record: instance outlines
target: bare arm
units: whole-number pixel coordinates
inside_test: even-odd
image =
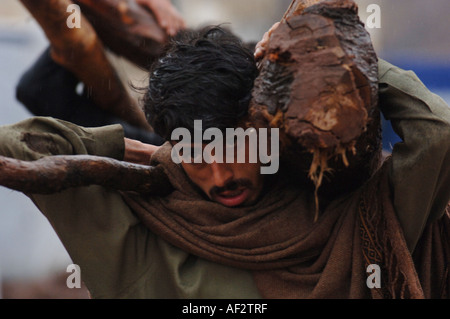
[[[152,154],[160,147],[157,146],[143,143],[139,141],[126,138],[124,138],[125,146],[124,158],[123,160],[127,162],[144,165],[149,165]]]

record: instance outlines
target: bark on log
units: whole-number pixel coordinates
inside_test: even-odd
[[[155,58],[161,53],[168,39],[167,35],[163,29],[158,25],[152,13],[138,5],[133,0],[74,0],[73,2],[80,5],[83,13],[93,26],[104,45],[117,54],[126,58],[140,67],[147,69]]]
[[[276,127],[280,128],[282,160],[289,168],[293,178],[304,182],[307,175],[313,182],[313,187],[323,196],[330,199],[342,193],[351,191],[365,182],[378,166],[381,153],[381,134],[380,115],[378,109],[378,69],[377,58],[369,36],[358,16],[356,4],[350,0],[297,0],[292,3],[280,25],[272,34],[267,47],[265,56],[260,64],[261,72],[255,84],[250,112],[252,121],[257,126]]]
[[[98,107],[106,110],[132,124],[150,131],[151,127],[146,120],[144,113],[138,106],[136,101],[131,98],[119,78],[116,72],[106,57],[103,45],[89,21],[82,15],[82,28],[69,28],[66,23],[69,16],[67,9],[72,2],[68,0],[20,0],[34,17],[42,28],[51,44],[53,59],[76,75],[79,80],[83,82],[91,94],[93,100]]]
[[[96,185],[102,186],[121,191],[129,191],[160,196],[170,193],[171,186],[166,176],[160,168],[129,163],[103,157],[77,155],[79,156],[49,156],[36,161],[22,161],[0,156],[0,185],[28,194],[51,194],[60,192],[69,188]]]

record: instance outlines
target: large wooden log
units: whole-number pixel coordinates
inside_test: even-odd
[[[20,0],[37,21],[45,33],[51,45],[52,58],[57,62],[72,72],[87,87],[96,106],[108,111],[133,125],[146,129],[151,130],[143,112],[138,106],[136,101],[131,98],[106,56],[103,45],[93,28],[85,17],[81,14],[82,28],[69,28],[66,23],[69,16],[67,12],[68,6],[73,3],[68,0]]]
[[[378,101],[378,81],[377,58],[369,36],[358,16],[356,4],[350,0],[296,0],[292,4],[278,27],[272,33],[267,46],[265,55],[260,65],[261,70],[255,85],[250,112],[253,123],[257,126],[276,127],[280,128],[282,161],[290,170],[290,175],[303,184],[307,175],[312,182],[311,186],[324,198],[331,199],[340,194],[351,191],[365,182],[378,166],[381,153],[381,135],[380,114],[377,107]]]
[[[22,161],[0,156],[0,185],[28,194],[50,194],[57,193],[70,188],[94,185],[98,185],[121,191],[131,191],[145,194],[160,195],[165,195],[172,189],[167,177],[160,168],[130,163],[102,157],[78,155],[76,156],[50,156],[34,161]]]

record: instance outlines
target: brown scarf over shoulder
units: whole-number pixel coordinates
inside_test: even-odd
[[[299,188],[289,187],[279,180],[261,200],[251,207],[229,208],[207,200],[192,186],[182,169],[171,161],[171,146],[166,144],[152,157],[152,165],[162,165],[175,190],[166,197],[144,197],[127,193],[124,198],[140,219],[151,231],[177,247],[207,260],[252,271],[258,288],[264,298],[423,298],[448,297],[450,288],[448,271],[450,254],[448,244],[449,218],[447,213],[440,222],[428,227],[420,243],[414,260],[409,252],[393,209],[389,188],[386,165],[362,189],[332,202],[321,215],[318,222],[314,223],[314,199]],[[381,267],[381,288],[368,289],[366,281],[368,276],[367,268],[371,263]]]

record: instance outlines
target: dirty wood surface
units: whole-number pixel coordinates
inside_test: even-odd
[[[321,193],[329,197],[351,190],[363,184],[377,168],[381,151],[381,133],[380,114],[378,110],[378,80],[377,58],[369,35],[357,14],[357,5],[351,0],[313,0],[307,1],[295,0],[280,25],[271,35],[265,55],[260,65],[261,73],[255,83],[251,108],[252,121],[261,125],[280,128],[282,148],[282,159],[290,168],[291,176],[304,182],[307,174],[315,188],[320,188]]]
[[[34,161],[24,161],[0,156],[0,185],[28,194],[48,194],[57,193],[69,188],[95,185],[99,185],[121,191],[130,191],[143,194],[162,195],[167,194],[171,189],[169,181],[160,168],[124,162],[108,158],[85,155],[76,155],[74,156],[50,156]]]

